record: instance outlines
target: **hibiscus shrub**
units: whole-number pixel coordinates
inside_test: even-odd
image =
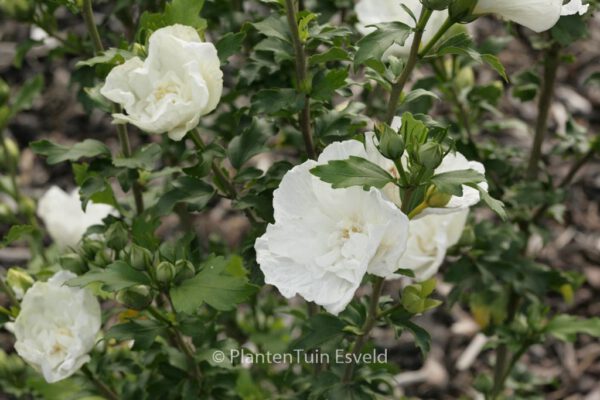
[[[546,299],[559,294],[567,303],[584,280],[577,272],[544,266],[528,248],[531,236],[546,231],[549,218],[560,220],[568,188],[578,171],[600,151],[600,141],[578,125],[578,145],[559,148],[571,167],[557,185],[543,154],[556,75],[573,42],[583,38],[597,2],[452,0],[333,0],[163,1],[19,0],[0,2],[4,16],[32,26],[37,36],[19,46],[13,65],[20,69],[26,53],[37,46],[52,47],[49,58],[71,58],[73,88],[86,111],[101,110],[113,121],[119,149],[93,138],[67,145],[40,138],[29,147],[50,166],[69,164],[74,182],[68,193],[54,185],[35,201],[19,186],[19,150],[7,130],[13,116],[28,108],[45,85],[42,76],[32,77],[17,90],[0,79],[0,102],[2,222],[8,223],[1,247],[29,244],[30,261],[6,269],[0,283],[7,301],[0,309],[0,324],[14,335],[16,355],[0,352],[0,392],[15,398],[206,399],[343,399],[398,398],[400,391],[393,378],[399,369],[372,335],[375,327],[410,336],[423,355],[430,350],[431,333],[419,325],[419,316],[437,307],[463,306],[479,325],[496,357],[464,393],[478,392],[489,399],[501,398],[518,362],[531,346],[544,343],[549,336],[571,342],[580,333],[600,337],[600,318],[584,319],[549,306]],[[481,17],[490,15],[507,21],[508,30],[533,44],[540,64],[512,77],[497,57],[511,37],[473,39],[470,28]],[[506,118],[499,103],[510,95],[525,103],[538,99],[538,117],[529,149],[495,142]],[[230,246],[224,237],[201,234],[196,222],[212,212],[229,213],[245,220],[239,243]],[[88,31],[78,36],[56,16],[68,13]],[[434,291],[439,280],[446,281],[444,294]],[[483,69],[495,79],[474,79]],[[598,82],[597,72],[587,82]]]

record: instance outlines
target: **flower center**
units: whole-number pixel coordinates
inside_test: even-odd
[[[178,92],[178,87],[176,83],[174,82],[164,82],[166,83],[161,83],[154,89],[153,94],[154,98],[158,101],[162,100],[164,97],[170,94],[177,94]]]

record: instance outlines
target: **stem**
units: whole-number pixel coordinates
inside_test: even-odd
[[[419,20],[416,26],[413,41],[406,64],[398,80],[392,84],[392,88],[385,120],[390,125],[395,115],[398,104],[403,90],[418,61],[419,53],[419,49],[422,39],[425,27],[432,14],[432,10],[428,9],[427,7],[423,7]],[[433,40],[429,44],[434,43]]]
[[[516,361],[509,363],[509,350],[507,345],[503,342],[498,348],[496,352],[496,362],[494,370],[494,382],[491,399],[493,400],[497,399],[504,389],[506,379],[507,379]],[[509,326],[515,318],[520,303],[520,299],[516,292],[511,288],[509,299],[507,319],[505,325]]]
[[[83,0],[82,9],[82,13],[86,27],[88,31],[92,41],[95,56],[104,51],[104,49],[97,27],[94,20],[92,4],[92,0]],[[124,157],[128,158],[132,156],[132,152],[126,125],[122,124],[117,124],[117,133],[121,148]],[[136,179],[132,186],[137,213],[139,214],[144,211],[144,205],[141,186]],[[115,104],[114,103],[112,109],[113,113],[122,113],[121,105]]]
[[[547,130],[549,113],[553,98],[556,76],[559,65],[560,53],[560,46],[554,43],[547,51],[544,64],[544,80],[538,104],[538,115],[535,132],[534,140],[529,159],[527,170],[527,179],[534,180],[537,178],[542,151],[542,147]]]
[[[215,160],[212,160],[211,168],[217,179],[225,191],[225,196],[231,200],[236,200],[239,196],[238,192],[233,184],[229,179]],[[203,151],[207,148],[202,140],[197,129],[188,132],[188,136],[199,151]],[[245,209],[244,212],[252,224],[257,224],[259,220],[257,216],[249,209]]]
[[[307,154],[310,159],[316,159],[316,154],[312,137],[311,120],[310,97],[308,93],[309,82],[308,81],[308,64],[304,46],[299,33],[296,7],[293,0],[286,0],[286,13],[288,22],[292,36],[292,41],[295,53],[296,69],[296,85],[299,93],[305,93],[305,100],[303,109],[299,112],[299,120],[300,128],[305,144]]]
[[[432,50],[435,45],[442,37],[455,23],[448,17],[438,31],[420,53],[420,57],[424,57]]]
[[[12,289],[4,280],[1,276],[0,279],[0,289],[5,292],[11,304],[15,307],[19,307],[19,302],[14,293]]]
[[[95,385],[102,395],[111,400],[119,400],[120,398],[116,392],[114,391],[107,385],[96,377],[88,367],[87,365],[83,365],[81,369],[84,374],[91,382]]]
[[[351,349],[352,361],[346,365],[342,381],[345,383],[351,382],[355,366],[354,360],[361,351],[368,339],[371,331],[377,322],[379,298],[380,298],[382,291],[385,278],[377,277],[373,284],[373,291],[371,301],[366,320],[361,330],[362,334],[358,336]]]

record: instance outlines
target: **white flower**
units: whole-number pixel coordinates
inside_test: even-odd
[[[42,373],[47,382],[52,383],[69,377],[91,358],[88,354],[94,346],[96,337],[101,325],[101,314],[99,302],[87,289],[71,288],[62,284],[66,281],[77,276],[67,271],[59,271],[47,283],[37,282],[27,291],[21,304],[21,311],[14,324],[14,333],[16,338],[15,349],[22,358]]]
[[[409,230],[409,237],[406,250],[399,262],[400,268],[412,270],[417,281],[424,281],[436,274],[444,259],[448,248],[456,244],[462,235],[469,211],[468,208],[460,211],[449,214],[441,215],[429,215],[419,218],[410,221]]]
[[[265,282],[274,285],[285,297],[290,298],[297,294],[324,307],[333,314],[341,312],[351,300],[366,272],[386,277],[398,268],[398,261],[405,248],[408,230],[408,219],[394,204],[385,200],[378,190],[365,191],[360,188],[335,189],[311,174],[310,170],[317,165],[325,163],[333,156],[352,152],[363,146],[360,142],[349,141],[330,145],[317,162],[310,160],[294,168],[285,175],[280,186],[274,193],[275,224],[270,224],[265,234],[256,241],[257,260],[265,276]]]
[[[211,43],[202,42],[196,30],[188,26],[174,25],[156,30],[149,38],[149,55],[145,61],[135,57],[114,68],[107,77],[105,84],[100,91],[103,96],[123,106],[127,114],[113,114],[116,123],[130,123],[149,133],[161,134],[167,132],[170,138],[177,141],[181,140],[187,132],[197,126],[201,117],[213,111],[216,107],[221,97],[223,85],[223,75],[215,46]]]
[[[368,27],[368,25],[398,21],[413,27],[415,23],[411,16],[403,9],[402,4],[409,8],[417,18],[421,12],[422,6],[420,0],[361,0],[355,7],[359,23],[356,28],[365,35],[370,33],[376,29],[372,27]],[[441,11],[434,11],[425,29],[422,40],[422,44],[425,45],[431,40],[443,24],[448,15],[447,10]],[[407,40],[403,46],[395,44],[388,52],[388,54],[397,54],[403,56],[408,56],[413,41],[414,33]]]
[[[49,234],[52,238],[59,248],[75,247],[90,226],[102,223],[102,220],[110,214],[114,214],[115,210],[110,205],[102,204],[88,203],[85,213],[83,212],[77,189],[68,194],[58,187],[53,186],[38,200],[37,214],[43,221]]]
[[[563,0],[479,0],[474,10],[474,14],[496,14],[504,18],[524,26],[537,32],[543,32],[553,27],[558,21],[560,17],[563,4]]]
[[[583,4],[581,0],[572,0],[563,6],[561,12],[562,16],[574,15],[576,14],[583,15],[587,12],[589,8],[589,4]]]

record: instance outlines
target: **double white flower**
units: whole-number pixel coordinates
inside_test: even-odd
[[[66,281],[77,276],[69,271],[59,271],[47,282],[37,282],[26,292],[21,305],[21,310],[14,324],[14,333],[16,338],[15,349],[20,356],[42,374],[47,382],[52,383],[67,378],[81,368],[90,358],[88,354],[93,347],[101,325],[101,314],[99,302],[87,289],[72,288],[64,285]]]
[[[123,64],[112,69],[100,93],[108,99],[123,106],[126,114],[113,114],[116,123],[130,123],[149,133],[160,134],[166,132],[172,140],[180,141],[188,131],[197,126],[201,117],[213,111],[219,102],[223,87],[223,75],[215,46],[211,43],[202,42],[196,30],[191,27],[182,25],[173,25],[156,30],[149,38],[149,56],[143,61],[137,57],[131,58]]]
[[[76,247],[86,231],[91,225],[101,224],[103,219],[109,215],[116,213],[113,207],[103,204],[88,203],[85,211],[83,211],[77,189],[68,194],[57,186],[53,186],[38,200],[37,214],[43,221],[48,233],[59,248]]]
[[[343,189],[334,189],[311,174],[310,170],[316,165],[357,156],[370,160],[393,174],[397,174],[393,162],[380,155],[375,146],[374,135],[368,133],[365,145],[355,140],[333,143],[326,148],[317,161],[308,161],[294,168],[286,174],[274,195],[275,224],[269,225],[265,234],[256,241],[257,260],[265,276],[265,282],[276,286],[284,296],[290,298],[297,294],[324,307],[336,315],[348,305],[366,273],[386,278],[396,278],[395,272],[400,268],[412,270],[419,281],[427,279],[437,272],[444,259],[447,249],[457,243],[464,228],[469,208],[481,199],[478,191],[468,187],[463,187],[463,196],[453,196],[445,207],[429,208],[411,221],[401,212],[397,187],[391,185],[380,190],[373,188],[367,192],[358,187]],[[482,164],[467,161],[459,152],[447,156],[435,173],[440,173],[455,170],[473,169],[484,173]],[[482,189],[487,189],[486,183],[481,183]]]

